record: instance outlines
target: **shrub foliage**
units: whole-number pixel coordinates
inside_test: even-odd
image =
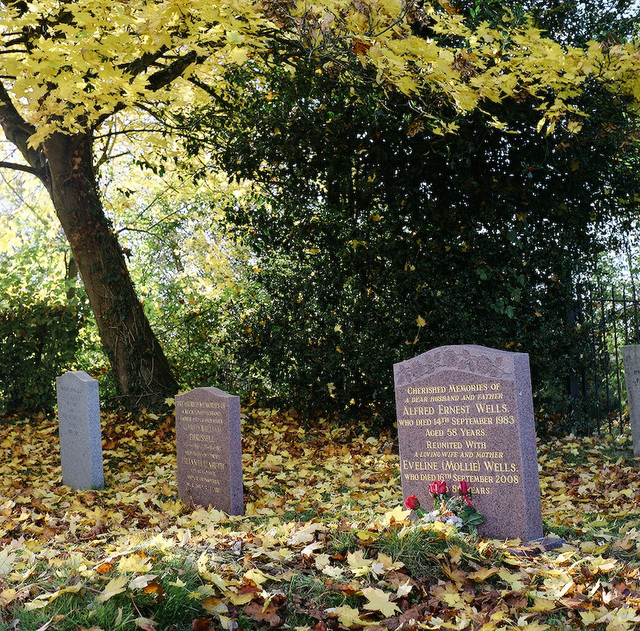
[[[396,101],[373,88],[338,85],[311,61],[306,73],[276,70],[257,88],[249,67],[236,73],[234,80],[246,103],[218,138],[217,157],[229,172],[257,183],[252,201],[228,207],[228,222],[255,254],[253,273],[238,312],[238,356],[266,379],[266,385],[289,404],[320,412],[380,412],[390,420],[393,401],[393,364],[439,345],[472,343],[530,353],[539,407],[567,399],[567,379],[578,367],[586,346],[580,330],[571,324],[574,282],[592,268],[601,250],[612,245],[611,230],[626,213],[638,185],[627,162],[619,159],[621,142],[628,127],[623,104],[594,87],[583,99],[593,113],[577,137],[560,128],[545,138],[537,130],[538,115],[529,103],[514,101],[495,106],[494,110],[456,118],[456,135],[439,136],[431,132],[429,119],[415,113],[406,101]],[[193,124],[206,125],[206,114]]]
[[[52,410],[55,403],[55,378],[70,368],[79,348],[79,336],[82,322],[77,303],[53,304],[43,301],[31,300],[23,294],[20,300],[0,311],[0,410],[6,413],[44,411]]]

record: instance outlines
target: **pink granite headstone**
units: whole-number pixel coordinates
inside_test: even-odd
[[[242,477],[240,405],[239,398],[212,387],[204,387],[176,396],[177,481],[180,498],[189,505],[210,506],[233,515],[243,514],[243,488]]]
[[[457,491],[461,479],[470,482],[474,506],[486,519],[478,529],[480,535],[492,538],[532,541],[543,537],[536,443],[528,354],[495,350],[478,345],[440,347],[394,366],[397,415],[403,497],[416,495],[422,507],[431,511],[434,503],[428,492],[429,483],[444,479],[450,489]]]

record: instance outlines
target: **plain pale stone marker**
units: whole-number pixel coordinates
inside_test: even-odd
[[[425,510],[432,510],[433,502],[428,493],[428,485],[434,480],[445,480],[450,491],[457,494],[460,479],[470,482],[475,507],[486,519],[477,530],[481,536],[503,539],[519,538],[525,542],[540,539],[543,534],[534,419],[528,355],[469,345],[440,347],[394,366],[402,484],[404,498],[415,494]]]
[[[60,445],[63,482],[75,490],[103,488],[104,484],[98,381],[83,371],[73,371],[56,378]]]
[[[175,397],[175,405],[177,448],[177,484],[180,498],[189,505],[211,506],[232,515],[240,515],[244,513],[242,473],[240,404],[239,397],[230,395],[214,387],[202,387]]]
[[[629,411],[629,416],[632,433],[634,456],[640,458],[640,345],[628,345],[622,347],[622,353]]]

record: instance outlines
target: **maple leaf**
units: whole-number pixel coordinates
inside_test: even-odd
[[[555,600],[542,597],[536,596],[534,600],[534,604],[532,608],[532,611],[542,612],[547,611],[554,611],[557,607]]]
[[[617,540],[613,543],[611,547],[612,551],[628,551],[635,547],[637,543],[637,537],[633,535],[636,533],[627,533],[623,539]]]
[[[330,558],[328,554],[320,554],[315,557],[314,562],[316,568],[322,571],[326,567],[330,565]]]
[[[134,555],[124,557],[120,559],[117,568],[119,572],[148,573],[152,568],[151,560],[146,557],[142,552]]]
[[[239,606],[248,604],[255,598],[259,597],[259,593],[255,591],[249,591],[239,592],[231,590],[226,590],[224,593],[225,595],[233,605]]]
[[[129,589],[133,590],[136,589],[143,589],[145,588],[156,579],[158,575],[148,574],[136,577],[129,582]]]
[[[468,574],[468,578],[472,580],[483,582],[492,576],[499,573],[500,569],[495,567],[490,568],[482,568],[472,573]]]
[[[589,567],[597,572],[605,573],[615,568],[617,564],[615,559],[605,559],[600,556],[593,558],[588,558],[587,561]]]
[[[348,565],[355,576],[364,576],[369,574],[372,570],[373,560],[364,558],[363,552],[359,550],[357,552],[348,552],[347,559]]]
[[[315,538],[315,534],[316,532],[325,530],[325,525],[318,523],[311,523],[297,531],[288,539],[287,543],[290,545],[299,545],[299,544],[312,542]]]
[[[6,575],[10,573],[13,568],[13,566],[18,558],[17,552],[8,546],[1,550],[0,551],[0,574]]]
[[[462,556],[462,549],[458,546],[452,544],[446,551],[449,555],[449,557],[452,563],[456,564],[460,563]]]
[[[387,618],[392,617],[396,612],[400,612],[400,610],[395,603],[390,602],[390,594],[383,591],[377,588],[363,588],[362,592],[369,602],[363,606],[364,608],[372,611],[379,611]]]
[[[62,594],[67,593],[76,593],[83,589],[83,585],[79,584],[74,586],[68,586],[51,593],[43,594],[25,605],[25,610],[43,609]]]
[[[366,626],[370,623],[361,619],[359,611],[347,605],[343,605],[339,607],[327,608],[326,613],[337,616],[339,622],[349,628],[360,626]]]
[[[129,579],[126,576],[122,575],[114,578],[107,584],[102,592],[95,598],[99,602],[105,602],[117,595],[124,592]]]
[[[342,568],[335,566],[327,566],[322,569],[322,573],[332,578],[340,580],[344,576],[344,571]]]
[[[377,563],[381,565],[384,571],[387,572],[398,570],[404,567],[404,563],[400,561],[394,562],[392,558],[387,555],[383,553],[379,553],[377,557]]]
[[[432,588],[432,592],[435,597],[442,602],[446,603],[448,606],[453,607],[461,601],[461,597],[459,591],[454,584],[448,582],[444,585],[438,585]]]
[[[258,587],[268,580],[273,580],[273,577],[265,575],[262,571],[254,568],[245,573],[244,578],[254,583]]]
[[[523,577],[522,573],[512,574],[507,568],[503,567],[499,570],[498,574],[500,578],[509,584],[512,590],[517,591],[524,589],[524,584],[522,581]]]
[[[228,612],[228,607],[224,600],[210,596],[206,596],[201,602],[202,606],[208,613],[215,614],[223,614]]]
[[[107,561],[103,561],[98,565],[94,567],[94,570],[98,573],[103,574],[107,574],[113,571],[115,566],[111,563]]]
[[[411,513],[411,510],[405,510],[402,506],[398,505],[392,511],[385,513],[384,518],[383,524],[387,526],[396,523],[400,523],[407,522],[408,518]]]
[[[262,526],[246,518],[212,524],[203,511],[196,519],[180,505],[157,509],[158,480],[170,478],[172,454],[161,438],[151,451],[163,452],[145,470],[138,459],[129,471],[118,461],[118,494],[108,489],[90,496],[60,488],[55,478],[37,477],[15,486],[15,476],[0,473],[0,483],[13,500],[1,505],[0,527],[15,536],[26,525],[42,527],[45,518],[78,524],[76,536],[65,527],[47,541],[43,530],[34,530],[31,538],[6,544],[0,553],[7,562],[8,573],[0,577],[0,610],[37,609],[53,621],[53,602],[64,593],[91,593],[89,580],[103,586],[103,599],[130,590],[121,607],[148,592],[153,597],[163,593],[155,576],[166,576],[162,583],[179,589],[189,601],[199,602],[223,629],[234,630],[239,606],[266,618],[260,623],[267,627],[280,616],[280,625],[288,624],[276,596],[268,598],[263,587],[272,579],[287,583],[306,610],[317,615],[318,631],[336,624],[357,628],[373,625],[367,616],[397,616],[399,622],[410,612],[419,625],[432,628],[468,628],[473,624],[486,631],[507,627],[526,630],[563,621],[566,626],[602,627],[611,631],[632,630],[638,623],[634,596],[640,589],[638,570],[604,552],[633,552],[639,524],[636,518],[619,530],[597,502],[581,516],[555,504],[566,478],[576,479],[574,491],[593,478],[604,489],[604,475],[620,488],[640,479],[637,467],[593,468],[593,463],[564,467],[562,462],[546,457],[545,445],[540,446],[542,460],[554,470],[547,477],[542,469],[543,507],[554,507],[546,519],[563,521],[567,516],[598,524],[589,541],[574,541],[560,549],[541,553],[526,545],[527,557],[511,554],[517,542],[467,541],[457,566],[459,540],[435,539],[429,531],[430,545],[440,546],[431,569],[440,573],[429,591],[429,597],[405,613],[398,613],[394,599],[417,593],[411,571],[381,552],[374,558],[366,558],[379,544],[382,549],[388,534],[400,535],[406,547],[411,532],[422,532],[420,524],[383,524],[370,505],[384,496],[392,507],[402,503],[397,478],[385,478],[384,488],[376,487],[380,462],[395,462],[391,456],[373,452],[386,437],[375,442],[361,439],[345,446],[356,464],[352,468],[368,495],[349,504],[348,512],[325,516],[325,536],[288,548],[285,543],[308,525],[268,518]],[[310,459],[330,450],[337,462],[344,457],[344,444],[310,443],[298,446],[301,439],[294,420],[275,421],[265,414],[264,435],[291,435],[293,445],[278,444],[279,453],[304,454]],[[320,611],[295,585],[302,571],[326,590],[348,597],[366,596],[368,606]],[[338,469],[295,463],[280,483],[292,489],[326,473],[328,485]],[[347,553],[304,552],[309,545],[321,544],[332,550],[331,538],[348,530],[363,548]],[[48,434],[30,434],[26,427],[11,440],[35,444],[29,452],[54,470],[54,458],[44,447]],[[98,505],[110,537],[84,542],[77,537],[92,525]],[[162,509],[168,524],[159,536],[150,516]],[[271,449],[263,437],[252,446],[250,429],[243,438],[251,455],[254,449]],[[110,582],[101,570],[117,571],[120,563],[133,571],[120,571],[122,584]],[[163,564],[183,556],[190,561],[178,573]],[[254,490],[262,479],[258,467],[245,480],[246,487]],[[577,454],[586,454],[595,445],[580,440]],[[42,588],[49,580],[58,582],[59,589],[42,594]],[[190,589],[189,572],[207,583]],[[460,568],[463,558],[471,561],[474,571],[469,575]],[[201,629],[212,628],[211,617],[198,621]],[[430,614],[440,601],[447,608],[438,615]],[[356,577],[350,584],[339,584],[342,575]],[[0,425],[0,443],[9,430]],[[373,464],[369,473],[364,458],[365,453]],[[362,516],[365,509],[372,522],[367,524]],[[468,543],[476,546],[474,552],[466,553]],[[480,583],[494,579],[496,587]],[[141,612],[129,612],[132,622]],[[338,477],[334,483],[342,485],[345,477]],[[362,577],[371,582],[362,589]]]
[[[277,612],[277,608],[273,605],[269,603],[265,603],[265,605],[260,605],[256,602],[252,602],[244,607],[244,613],[254,619],[260,622],[267,622],[271,628],[279,626],[281,622],[281,619]]]

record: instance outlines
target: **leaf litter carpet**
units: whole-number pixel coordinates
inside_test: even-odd
[[[402,505],[396,440],[393,432],[372,435],[361,428],[307,427],[294,412],[280,413],[254,407],[243,412],[243,474],[246,514],[231,518],[218,511],[189,508],[177,499],[175,441],[172,418],[146,415],[136,419],[116,414],[102,414],[105,489],[73,492],[62,484],[56,418],[12,419],[0,426],[0,629],[25,629],[18,620],[36,612],[47,622],[32,628],[163,629],[158,608],[169,592],[181,591],[191,608],[183,613],[182,624],[166,628],[205,629],[279,628],[310,629],[464,629],[490,631],[497,629],[591,629],[613,631],[640,628],[640,463],[633,459],[628,437],[567,438],[538,444],[545,534],[564,537],[565,545],[549,552],[514,541],[490,541],[459,534],[446,526],[429,528],[411,524]],[[88,597],[97,606],[113,605],[112,623],[68,626],[75,601],[85,606]]]

